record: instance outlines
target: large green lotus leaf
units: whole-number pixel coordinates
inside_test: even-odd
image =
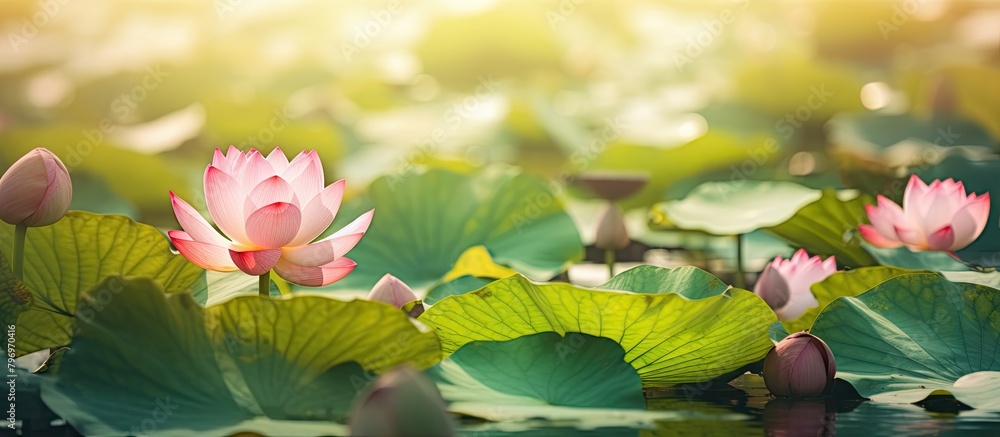
[[[60,373],[43,388],[43,401],[84,435],[122,435],[152,417],[155,430],[215,434],[253,419],[343,421],[357,392],[379,373],[402,363],[426,369],[440,360],[440,351],[435,334],[417,328],[406,316],[391,306],[369,301],[340,301],[320,296],[298,296],[281,299],[239,297],[206,309],[196,304],[188,293],[166,295],[158,284],[146,278],[128,279],[115,277],[94,289],[81,299],[80,310],[93,312],[93,318],[82,319],[72,350],[65,355]],[[123,283],[124,292],[105,305],[94,292],[114,281]]]
[[[951,178],[963,182],[967,192],[1000,194],[1000,180],[997,176],[1000,172],[1000,159],[978,161],[959,156],[949,156],[937,164],[926,168],[917,169],[916,174],[926,181]],[[993,267],[1000,267],[1000,224],[1000,207],[993,206],[990,210],[989,217],[984,231],[975,241],[965,248],[958,251],[959,257],[972,264]]]
[[[574,223],[542,180],[519,172],[512,168],[496,166],[465,174],[439,169],[381,177],[372,183],[368,193],[344,206],[338,216],[334,230],[368,210],[376,208],[375,218],[365,237],[347,256],[359,265],[349,276],[327,288],[334,290],[343,289],[368,290],[387,272],[414,288],[424,288],[443,278],[467,249],[481,245],[486,247],[496,262],[538,279],[547,279],[562,271],[568,262],[582,257],[582,244]]]
[[[979,271],[966,271],[945,271],[939,272],[950,281],[955,282],[977,284],[986,286],[1000,290],[1000,271],[983,272]]]
[[[847,380],[864,396],[876,401],[906,403],[919,401],[936,390],[947,390],[959,400],[975,408],[1000,410],[997,394],[1000,390],[1000,290],[974,284],[954,283],[935,273],[913,273],[893,278],[858,296],[837,299],[826,307],[816,320],[811,331],[826,342],[836,357],[839,378]]]
[[[747,163],[756,169],[779,155],[775,149],[779,146],[769,143],[770,137],[763,134],[756,136],[740,135],[716,131],[710,131],[705,135],[680,146],[668,148],[620,143],[610,144],[606,149],[588,146],[570,155],[570,163],[575,171],[614,171],[649,174],[650,179],[640,192],[620,202],[623,208],[648,207],[663,200],[666,189],[678,182],[715,170],[724,170]],[[758,157],[761,162],[751,158]]]
[[[666,202],[657,206],[671,223],[680,229],[698,230],[717,235],[736,235],[743,234],[762,228],[777,225],[789,219],[802,207],[820,199],[821,192],[798,184],[788,182],[744,180],[746,181],[706,182],[693,189],[684,199]]]
[[[863,205],[872,203],[870,197],[863,195],[847,200],[840,198],[835,190],[824,190],[821,198],[801,208],[792,217],[780,224],[764,229],[795,246],[806,249],[810,254],[826,257],[835,255],[839,265],[858,267],[877,265],[876,261],[861,246],[863,239],[857,231],[858,226],[867,222],[867,215]]]
[[[912,251],[906,247],[892,248],[878,248],[866,242],[861,245],[881,265],[908,269],[921,270],[950,271],[968,271],[968,267],[962,262],[957,260],[947,253],[939,251]]]
[[[187,291],[204,271],[184,258],[171,252],[167,239],[156,229],[123,216],[101,215],[77,211],[72,211],[54,225],[29,229],[27,233],[24,264],[24,281],[33,296],[32,306],[17,318],[18,331],[17,354],[21,355],[43,349],[68,345],[72,337],[79,294],[93,287],[107,277],[119,275],[148,277],[162,284],[168,293]],[[0,249],[9,259],[13,235],[13,227],[0,224]],[[115,300],[121,293],[120,284],[109,283],[109,288],[100,291],[99,298],[103,301]]]
[[[748,291],[734,289],[720,296],[690,300],[676,293],[662,294],[639,294],[585,289],[563,283],[536,284],[519,275],[496,281],[476,291],[443,299],[424,313],[419,319],[436,328],[446,355],[473,341],[502,341],[542,332],[578,332],[614,340],[626,351],[625,360],[635,368],[643,379],[643,385],[649,387],[708,380],[761,359],[772,346],[768,336],[768,328],[776,319],[773,312],[759,297]]]
[[[630,269],[617,275],[607,282],[596,288],[601,289],[628,291],[636,293],[653,294],[677,293],[691,300],[717,296],[727,291],[730,287],[721,280],[710,273],[693,266],[684,266],[672,269],[645,265]]]
[[[812,285],[810,290],[818,302],[817,306],[807,309],[798,319],[781,322],[788,332],[797,332],[809,329],[817,317],[826,306],[837,298],[844,296],[856,296],[893,277],[913,273],[912,270],[881,266],[865,267],[844,271],[839,271],[829,276],[825,279]]]
[[[543,332],[505,341],[477,341],[466,344],[436,367],[429,370],[449,405],[449,411],[496,421],[513,421],[542,418],[587,428],[632,425],[677,417],[673,412],[648,412],[640,378],[635,369],[624,360],[625,351],[614,340],[571,332],[564,335],[553,332]]]

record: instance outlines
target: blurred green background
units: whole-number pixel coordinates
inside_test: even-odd
[[[426,165],[463,169],[494,163],[510,163],[552,180],[556,189],[566,188],[580,172],[612,171],[648,174],[651,182],[623,205],[638,208],[681,196],[702,181],[750,179],[793,180],[814,187],[854,187],[898,197],[891,181],[957,153],[966,159],[995,159],[1000,121],[1000,2],[939,0],[493,1],[312,1],[216,0],[212,1],[2,0],[0,23],[0,168],[5,168],[32,147],[49,147],[71,168],[76,190],[75,208],[122,213],[159,226],[174,227],[167,191],[173,190],[202,209],[200,178],[214,148],[231,145],[269,150],[278,144],[289,154],[315,147],[324,161],[328,182],[345,177],[354,196],[376,177]]]

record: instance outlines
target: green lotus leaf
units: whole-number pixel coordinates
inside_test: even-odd
[[[444,398],[450,402],[449,411],[499,421],[524,420],[526,412],[532,418],[579,421],[581,416],[587,416],[589,421],[601,420],[603,426],[612,426],[625,415],[630,422],[647,415],[646,420],[672,418],[673,413],[647,412],[641,379],[635,369],[624,360],[625,352],[614,340],[569,331],[564,336],[554,332],[543,332],[505,341],[477,341],[466,344],[429,372],[437,382]]]
[[[968,271],[968,267],[962,262],[957,260],[947,253],[939,251],[912,251],[906,247],[892,248],[878,248],[866,242],[861,245],[879,264],[906,269],[944,271]]]
[[[630,269],[617,275],[607,282],[596,288],[601,289],[628,291],[636,293],[653,294],[676,293],[693,300],[721,295],[728,290],[730,286],[710,273],[693,266],[684,266],[672,269],[645,265]]]
[[[477,291],[443,299],[426,311],[419,319],[436,328],[445,354],[451,354],[467,343],[475,341],[502,341],[542,332],[577,332],[614,340],[626,351],[625,360],[637,370],[645,387],[666,386],[680,383],[706,381],[761,359],[772,346],[767,330],[776,319],[772,310],[758,297],[749,291],[733,289],[719,296],[690,300],[679,294],[640,294],[586,289],[563,283],[536,284],[518,275],[493,282]]]
[[[861,247],[863,239],[857,231],[858,225],[867,223],[867,215],[863,206],[872,202],[868,196],[863,195],[849,199],[842,199],[835,190],[824,190],[821,198],[801,208],[791,218],[777,225],[765,228],[766,231],[788,242],[792,245],[806,249],[811,254],[825,257],[836,256],[838,264],[851,267],[859,267],[877,265],[876,260]]]
[[[425,288],[444,277],[468,248],[484,245],[496,262],[538,279],[547,279],[562,271],[569,261],[579,259],[582,254],[582,244],[574,223],[542,180],[519,172],[509,167],[489,167],[473,173],[465,174],[439,169],[382,177],[371,183],[368,193],[343,206],[332,229],[337,229],[367,210],[376,209],[375,219],[364,238],[347,256],[359,264],[348,277],[326,288],[332,290],[348,289],[368,291],[387,272],[416,289]]]
[[[861,395],[882,402],[909,403],[921,400],[937,390],[948,391],[959,400],[975,408],[1000,410],[996,393],[1000,392],[1000,290],[976,284],[954,283],[935,273],[912,273],[888,279],[862,295],[837,299],[827,306],[815,321],[811,332],[824,340],[833,352],[837,362],[838,377],[850,382]]]
[[[58,375],[43,387],[43,401],[84,435],[119,435],[149,425],[156,429],[217,434],[219,429],[230,429],[246,421],[291,420],[343,421],[357,392],[380,373],[402,363],[421,368],[431,367],[441,358],[435,334],[419,329],[402,313],[387,304],[358,300],[347,302],[319,296],[298,296],[279,299],[262,299],[256,296],[240,297],[203,309],[186,293],[167,295],[159,284],[147,278],[128,279],[112,277],[81,298],[80,312],[93,315],[79,320],[80,329]],[[106,304],[94,292],[116,281],[122,284],[123,292]]]
[[[665,213],[667,219],[678,228],[703,231],[715,235],[735,235],[744,234],[762,228],[777,225],[791,218],[802,207],[820,199],[821,192],[790,182],[764,181],[748,181],[708,182],[700,185],[690,192],[684,199],[666,202],[657,206]]]
[[[788,332],[797,332],[809,329],[812,325],[816,318],[829,303],[842,296],[856,296],[893,277],[914,273],[912,270],[881,266],[866,267],[844,271],[839,271],[829,276],[825,279],[812,285],[810,290],[818,302],[817,306],[808,309],[797,319],[782,322]]]
[[[955,155],[948,157],[935,165],[917,170],[916,174],[926,181],[951,178],[963,182],[967,192],[1000,194],[1000,178],[996,178],[1000,171],[1000,160],[995,159],[978,161]],[[992,206],[984,232],[972,243],[957,252],[960,258],[973,264],[991,267],[1000,267],[1000,227],[1000,208]]]
[[[182,257],[172,253],[167,239],[156,229],[123,216],[101,215],[77,211],[72,211],[54,225],[29,229],[26,237],[24,267],[24,282],[33,295],[32,306],[18,316],[17,322],[18,330],[16,349],[18,356],[44,349],[65,346],[71,342],[79,294],[93,287],[109,276],[124,275],[151,278],[161,284],[168,293],[187,291],[204,271]],[[0,225],[0,249],[9,259],[13,236],[13,226]],[[109,288],[100,291],[99,298],[103,300],[114,300],[120,295],[119,284],[109,283]]]

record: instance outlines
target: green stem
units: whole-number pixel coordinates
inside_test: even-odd
[[[745,275],[743,268],[744,261],[743,260],[743,234],[736,235],[736,276],[734,280],[734,286],[741,288],[746,288]]]
[[[27,225],[19,224],[15,226],[15,232],[13,246],[13,253],[12,268],[14,276],[19,280],[23,280],[23,267],[24,249],[27,229]]]
[[[263,298],[270,298],[270,271],[269,271],[259,276],[259,296]]]
[[[609,272],[609,279],[614,276],[614,267],[616,255],[615,250],[605,250],[605,263],[607,264]]]

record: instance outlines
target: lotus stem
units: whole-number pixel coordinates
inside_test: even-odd
[[[605,250],[605,263],[607,264],[609,273],[609,279],[614,277],[614,267],[616,256],[615,250]]]
[[[263,298],[270,298],[270,271],[268,271],[263,274],[259,276],[259,296]]]
[[[27,226],[23,224],[19,224],[15,226],[15,232],[13,244],[13,253],[12,268],[14,276],[19,280],[23,280],[23,263],[25,242],[26,238]]]
[[[746,288],[745,275],[743,268],[743,234],[738,234],[736,237],[736,269],[734,281],[734,286],[741,288]]]

